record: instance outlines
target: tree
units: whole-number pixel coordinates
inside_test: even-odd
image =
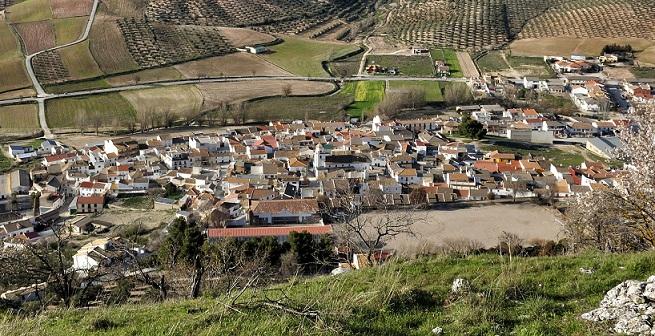
[[[169,108],[163,108],[160,112],[164,126],[164,127],[168,128],[172,127],[177,117],[176,113],[174,112]]]
[[[460,135],[467,137],[471,139],[482,139],[486,134],[486,129],[484,129],[484,125],[477,121],[473,119],[467,114],[463,119],[458,128],[458,131]]]
[[[357,195],[347,192],[339,196],[329,210],[329,215],[339,224],[335,226],[339,241],[338,243],[347,246],[351,251],[365,254],[369,263],[374,264],[373,255],[385,246],[388,242],[401,235],[415,236],[412,227],[414,223],[420,219],[418,213],[412,209],[395,209],[388,206],[381,195],[372,193],[361,195]],[[372,204],[371,212],[366,211],[365,204]]]
[[[290,84],[286,84],[282,86],[282,95],[285,97],[287,97],[291,95],[292,93],[292,86]]]
[[[169,227],[169,234],[163,245],[160,249],[160,257],[164,266],[175,270],[177,266],[191,268],[192,276],[190,285],[190,296],[194,298],[199,295],[204,269],[203,259],[204,255],[203,246],[205,239],[197,224],[193,223],[187,223],[183,218],[178,218]]]
[[[596,188],[591,192],[576,198],[574,205],[567,211],[566,230],[574,248],[591,247],[608,251],[621,251],[651,249],[655,248],[655,190],[655,147],[652,142],[655,137],[655,105],[650,105],[638,106],[632,116],[635,125],[622,127],[619,134],[622,145],[613,155],[617,158],[623,159],[629,164],[626,169],[615,177],[613,186]]]
[[[401,110],[408,108],[416,109],[425,106],[425,91],[420,89],[410,89],[408,90],[400,90],[387,93],[381,102],[376,107],[376,114],[383,115],[392,118],[398,115]]]
[[[84,134],[87,124],[86,116],[84,112],[82,111],[78,111],[75,116],[75,121],[77,126],[80,131],[81,134]]]
[[[467,85],[460,83],[450,83],[450,85],[447,85],[444,90],[444,99],[447,104],[451,106],[465,104],[469,103],[474,99]]]
[[[40,215],[40,201],[41,193],[39,192],[37,192],[32,194],[33,212],[34,217],[36,217]]]

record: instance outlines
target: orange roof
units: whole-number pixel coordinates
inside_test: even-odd
[[[260,214],[264,213],[266,214],[289,213],[315,213],[319,211],[318,202],[314,199],[293,199],[289,200],[282,200],[262,201],[254,206],[252,212],[255,214]]]
[[[89,196],[85,197],[81,196],[77,198],[77,204],[103,204],[104,202],[104,196],[99,195],[95,195],[93,196]]]
[[[236,228],[220,228],[214,229],[210,228],[207,233],[209,238],[215,238],[232,237],[236,238],[243,237],[274,237],[287,236],[292,232],[306,232],[313,235],[332,234],[332,225],[322,225],[320,226],[299,226],[277,227],[258,227]]]

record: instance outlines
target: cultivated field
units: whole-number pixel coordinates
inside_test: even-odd
[[[655,45],[655,41],[642,38],[588,38],[582,39],[570,37],[554,37],[550,38],[545,38],[533,39],[535,38],[523,39],[514,41],[510,46],[513,55],[536,56],[565,55],[579,54],[589,56],[598,56],[601,52],[604,46],[610,44],[630,44],[635,50],[639,51],[644,50]]]
[[[340,95],[351,97],[355,100],[348,107],[347,111],[351,117],[361,117],[362,119],[366,118],[367,113],[370,113],[380,101],[384,98],[385,92],[385,81],[358,81],[356,82],[347,82],[340,92]]]
[[[102,0],[100,9],[101,13],[111,16],[120,17],[129,17],[140,18],[144,17],[146,6],[148,1],[144,0]]]
[[[247,103],[247,120],[252,121],[291,120],[304,120],[308,119],[325,120],[343,120],[346,116],[346,109],[353,101],[351,97],[340,95],[334,95],[322,97],[283,97],[263,99]]]
[[[20,104],[22,105],[0,106],[0,133],[6,134],[7,133],[13,133],[27,131],[32,131],[40,128],[38,120],[37,109],[36,104]]]
[[[172,67],[165,67],[163,68],[157,68],[142,70],[137,72],[114,76],[106,78],[106,82],[112,86],[117,86],[134,84],[165,80],[183,79],[183,77],[179,71]]]
[[[236,53],[227,55],[212,57],[200,60],[183,63],[173,66],[187,78],[196,78],[206,76],[212,77],[215,76],[249,76],[253,75],[260,76],[281,76],[290,75],[290,73],[267,61],[260,57],[246,53]]]
[[[36,93],[35,93],[34,89],[30,88],[25,88],[27,89],[21,89],[0,93],[0,100],[17,98],[35,96]]]
[[[80,16],[86,16],[90,14],[93,4],[93,0],[50,0],[53,16],[56,18],[64,18]]]
[[[77,129],[82,126],[88,129],[92,127],[92,120],[97,116],[102,123],[102,127],[124,127],[127,122],[134,122],[135,118],[135,110],[125,98],[117,93],[111,93],[86,97],[74,98],[65,98],[48,100],[46,104],[46,116],[49,127],[57,129]]]
[[[129,71],[138,69],[139,65],[133,59],[128,50],[125,42],[116,22],[111,20],[103,19],[96,19],[92,27],[90,35],[90,50],[101,70],[107,74]]]
[[[430,77],[434,75],[434,67],[432,64],[431,58],[427,56],[408,56],[386,55],[369,55],[367,58],[367,65],[375,64],[386,68],[395,67],[399,70],[401,75],[405,76],[420,77]]]
[[[88,41],[84,41],[84,42],[61,49],[58,51],[71,79],[81,79],[99,76],[103,74],[101,70],[95,61],[89,50],[89,45]]]
[[[197,86],[204,97],[203,110],[210,109],[216,107],[218,103],[229,103],[238,102],[260,97],[279,96],[284,95],[283,89],[288,86],[290,89],[290,95],[313,95],[325,93],[334,89],[334,84],[328,83],[301,81],[273,80],[262,80],[264,81],[250,82],[218,83],[198,84]]]
[[[333,61],[329,63],[330,71],[334,76],[339,77],[343,77],[357,75],[359,70],[360,62],[362,57],[361,53],[342,59]]]
[[[31,83],[25,69],[23,59],[16,57],[11,58],[0,58],[0,77],[3,81],[0,81],[0,92],[29,87]]]
[[[417,237],[403,236],[391,241],[388,247],[405,252],[413,252],[425,245],[436,245],[441,244],[449,240],[466,239],[478,241],[488,248],[498,245],[498,237],[504,232],[516,234],[526,241],[532,239],[558,240],[564,238],[561,225],[554,210],[531,204],[506,204],[475,207],[459,208],[455,206],[442,210],[417,211],[415,214],[417,219],[412,227]]]
[[[19,2],[6,9],[5,10],[7,21],[14,23],[38,21],[51,19],[53,15],[50,4],[50,0],[24,0],[26,1]]]
[[[203,97],[199,89],[192,85],[186,85],[182,86],[138,90],[120,92],[120,95],[126,99],[133,107],[135,111],[139,112],[154,113],[165,111],[173,111],[182,116],[195,115],[200,112],[203,102]]]
[[[50,21],[40,21],[36,22],[31,22],[16,24],[15,26],[25,46],[27,53],[30,54],[50,48],[55,47],[55,33],[53,25]]]
[[[80,16],[78,17],[74,17],[62,19],[56,19],[52,20],[54,25],[56,41],[57,45],[61,45],[69,43],[74,41],[78,39],[84,30],[88,20],[88,16]]]
[[[229,43],[235,47],[239,47],[253,45],[270,43],[277,39],[272,35],[256,31],[250,29],[236,28],[224,27],[220,28],[220,32]]]
[[[426,102],[431,103],[444,102],[441,86],[439,82],[433,81],[389,81],[389,86],[386,91],[402,90],[413,89],[419,89],[425,91],[425,96]]]
[[[269,61],[294,74],[302,76],[328,76],[327,72],[322,68],[322,63],[344,55],[350,52],[357,51],[359,47],[347,44],[319,41],[315,41],[301,38],[289,37],[285,37],[285,41],[278,45],[271,47],[272,53],[261,56]]]

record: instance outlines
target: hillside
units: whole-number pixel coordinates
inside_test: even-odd
[[[265,293],[270,298],[280,298],[283,290],[293,302],[292,307],[309,306],[321,312],[321,320],[315,324],[276,309],[248,308],[228,309],[223,298],[216,300],[207,298],[191,301],[173,301],[157,305],[125,306],[86,311],[82,310],[54,312],[33,319],[13,320],[6,318],[0,324],[0,335],[86,335],[101,331],[103,335],[212,335],[219,334],[264,335],[308,334],[315,335],[429,335],[434,327],[441,327],[447,335],[606,335],[606,328],[601,325],[590,325],[579,318],[580,314],[596,306],[607,290],[626,279],[644,279],[655,273],[655,253],[651,253],[612,255],[586,254],[574,257],[515,258],[512,264],[496,255],[483,255],[464,258],[442,257],[387,265],[383,267],[332,277],[324,277],[302,281],[293,287],[282,286],[244,295],[259,300]],[[457,298],[448,293],[454,278],[464,278],[471,282],[471,293]],[[579,268],[594,269],[592,274],[584,274]]]

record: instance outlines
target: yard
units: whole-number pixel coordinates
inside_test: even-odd
[[[281,44],[270,47],[271,53],[262,55],[263,58],[277,65],[287,71],[300,76],[319,77],[327,77],[328,73],[324,69],[322,63],[341,57],[351,52],[357,51],[360,47],[350,44],[338,43],[310,40],[301,38],[289,37],[285,37],[285,41]]]
[[[457,78],[462,78],[464,74],[461,69],[457,55],[455,51],[451,49],[431,49],[430,54],[432,58],[432,61],[443,60],[450,69],[451,74],[450,77]]]
[[[402,76],[419,77],[430,77],[434,76],[434,67],[430,57],[426,56],[411,56],[389,55],[371,55],[367,57],[367,65],[377,65],[386,68],[390,68],[392,67],[397,68]]]
[[[425,91],[425,96],[426,102],[431,103],[443,102],[444,100],[440,83],[436,81],[389,81],[389,86],[388,90],[415,89],[421,89]]]
[[[365,118],[367,112],[371,112],[380,101],[384,98],[385,90],[385,81],[359,81],[355,82],[347,82],[339,94],[349,96],[354,98],[354,102],[348,107],[347,111],[350,116]]]

